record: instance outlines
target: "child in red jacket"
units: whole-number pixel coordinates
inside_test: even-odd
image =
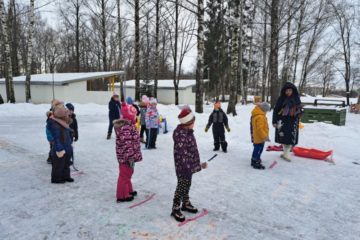
[[[116,198],[117,196],[117,202],[125,202],[132,201],[137,194],[134,190],[132,185],[131,178],[134,172],[135,161],[136,162],[142,161],[142,156],[140,146],[140,137],[135,125],[136,123],[136,109],[131,105],[125,104],[127,103],[122,103],[121,111],[122,115],[122,118],[114,121],[114,127],[116,134],[116,151],[117,157],[119,164],[119,175],[118,180]]]

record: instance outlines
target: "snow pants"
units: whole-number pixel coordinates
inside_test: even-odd
[[[117,186],[117,190],[116,195],[117,199],[124,199],[130,197],[130,193],[134,192],[133,191],[133,188],[131,180],[132,176],[135,170],[126,164],[119,164],[119,174]]]
[[[222,128],[219,128],[213,127],[213,132],[214,144],[215,150],[219,150],[220,146],[220,144],[224,152],[225,151],[227,150],[227,143],[225,137],[225,130],[222,126]]]
[[[61,181],[72,178],[71,177],[70,174],[70,170],[72,154],[70,154],[66,153],[62,158],[58,158],[56,154],[54,152],[52,155],[52,165],[51,180],[54,181]]]
[[[192,179],[180,178],[178,178],[178,181],[176,189],[174,196],[173,205],[173,209],[180,209],[181,203],[185,204],[183,203],[189,202],[190,198],[189,197],[189,193],[192,181]]]
[[[146,148],[150,149],[152,148],[156,148],[156,139],[157,141],[158,128],[150,128],[152,129],[147,129],[146,134],[147,137],[146,142]]]

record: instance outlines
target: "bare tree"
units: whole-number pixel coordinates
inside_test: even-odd
[[[271,7],[271,37],[270,58],[270,70],[271,92],[271,103],[272,109],[275,105],[278,97],[279,91],[278,67],[278,62],[279,40],[279,0],[272,0]]]
[[[333,2],[329,1],[329,3],[333,8],[333,9],[338,26],[338,28],[336,31],[340,38],[341,46],[341,55],[342,53],[345,68],[345,72],[341,73],[345,81],[346,91],[347,105],[350,105],[350,89],[351,67],[351,39],[352,27],[354,20],[352,14],[349,12],[351,8],[345,3],[335,5]]]
[[[227,112],[228,114],[232,113],[234,117],[237,115],[236,110],[237,96],[238,76],[239,72],[239,68],[243,69],[239,65],[239,46],[240,40],[239,42],[240,16],[241,12],[240,11],[240,0],[231,0],[229,8],[230,8],[231,34],[231,74],[230,93],[230,97]]]
[[[30,102],[31,100],[31,83],[30,85],[31,77],[31,71],[33,52],[33,39],[34,27],[35,17],[34,0],[30,0],[30,14],[29,19],[30,19],[28,32],[27,41],[27,52],[26,71],[25,91],[26,98],[26,102]]]
[[[7,101],[8,102],[15,103],[15,96],[13,84],[12,62],[11,56],[9,39],[7,26],[5,14],[5,8],[4,1],[0,0],[0,13],[1,27],[3,44],[4,48],[5,62],[5,74]]]
[[[203,81],[203,76],[204,68],[203,70],[204,56],[204,17],[205,11],[204,4],[204,0],[198,0],[197,9],[198,28],[197,37],[197,58],[196,79],[196,96],[195,111],[198,113],[203,113],[203,85],[204,79]]]

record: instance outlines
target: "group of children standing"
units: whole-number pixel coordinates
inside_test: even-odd
[[[137,194],[133,187],[131,180],[134,171],[135,163],[142,161],[141,142],[145,143],[147,149],[156,149],[156,141],[160,122],[156,99],[143,96],[138,108],[129,97],[126,101],[120,102],[118,93],[114,93],[109,103],[109,127],[107,139],[111,138],[113,127],[116,134],[116,154],[119,165],[119,172],[116,195],[117,202],[131,202]],[[189,195],[193,174],[207,168],[207,163],[201,163],[198,149],[194,133],[195,116],[189,106],[182,108],[178,118],[180,123],[173,132],[175,169],[177,178],[177,185],[174,195],[171,215],[178,221],[182,222],[186,219],[182,212],[198,213],[198,209],[191,204]],[[73,182],[70,173],[71,158],[73,154],[72,143],[78,139],[77,123],[73,105],[69,104],[65,107],[63,102],[54,100],[48,116],[46,131],[51,148],[50,155],[52,166],[51,183],[58,183]],[[256,169],[266,169],[261,163],[261,155],[263,151],[265,142],[269,140],[269,129],[266,114],[270,109],[269,103],[258,103],[252,112],[250,128],[254,148],[251,160],[251,166]],[[214,151],[223,150],[226,154],[228,145],[225,136],[225,129],[230,132],[227,115],[221,108],[221,102],[217,101],[206,125],[205,132],[212,126],[214,141]],[[139,120],[139,129],[135,126]],[[146,136],[146,142],[144,138],[144,132]]]

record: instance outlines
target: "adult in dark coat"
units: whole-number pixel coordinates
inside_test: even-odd
[[[121,105],[120,101],[119,100],[119,94],[115,92],[114,92],[112,97],[109,103],[109,124],[107,138],[108,140],[112,138],[111,137],[113,129],[113,121],[119,119],[120,119]]]
[[[72,144],[71,130],[69,126],[70,120],[68,111],[63,105],[59,104],[60,105],[55,106],[53,116],[51,116],[48,122],[48,127],[54,140],[54,144],[52,150],[52,164],[51,183],[59,183],[71,182],[75,181],[71,178],[70,173],[71,158],[73,153]]]
[[[274,127],[276,128],[275,141],[276,142],[283,145],[284,152],[281,156],[284,160],[291,161],[289,154],[292,147],[298,144],[299,134],[299,125],[300,117],[302,113],[302,108],[299,93],[295,85],[289,82],[284,85],[281,91],[281,94],[278,100],[274,109],[272,122]]]
[[[214,110],[210,116],[209,117],[208,123],[205,129],[206,133],[212,125],[213,136],[214,140],[214,147],[215,145],[214,151],[218,151],[220,148],[220,144],[221,146],[223,151],[227,153],[227,145],[228,145],[225,138],[225,127],[229,133],[230,132],[230,128],[229,128],[227,115],[225,113],[221,108],[221,103],[222,102],[218,101],[214,104]]]
[[[76,116],[75,112],[74,114],[75,109],[74,105],[70,103],[68,103],[67,102],[66,107],[70,112],[70,116],[72,120],[71,125],[70,123],[70,128],[73,130],[72,135],[71,135],[74,142],[77,142],[79,137],[78,130],[78,124]]]

